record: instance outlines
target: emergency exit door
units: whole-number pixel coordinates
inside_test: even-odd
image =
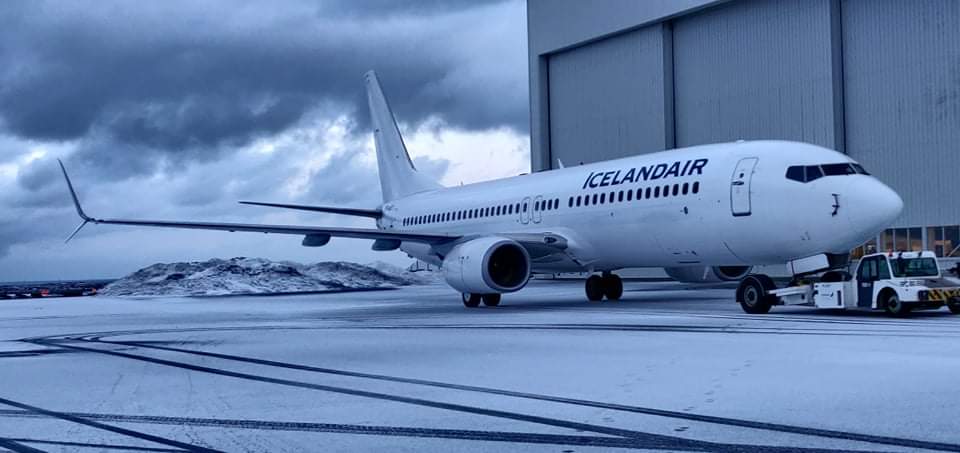
[[[751,213],[751,181],[758,158],[752,157],[741,159],[738,163],[732,176],[730,193],[731,201],[731,208],[733,216],[749,216]]]
[[[525,197],[522,201],[522,207],[520,213],[520,219],[522,224],[528,224],[532,218],[530,210],[532,208],[531,203],[531,197]]]
[[[542,214],[544,203],[542,196],[537,196],[534,200],[531,220],[535,223],[540,223],[542,220]]]

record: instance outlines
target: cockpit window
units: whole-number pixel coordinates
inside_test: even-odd
[[[845,163],[843,164],[827,164],[821,166],[826,176],[838,176],[854,174],[857,172],[854,169],[850,164]]]
[[[792,166],[788,168],[786,174],[786,178],[789,179],[800,182],[806,182],[805,177],[804,166]]]
[[[852,163],[839,163],[835,164],[812,165],[804,166],[792,166],[787,169],[786,178],[792,180],[800,182],[810,182],[825,176],[840,176],[856,174],[870,175],[863,167],[858,164]]]

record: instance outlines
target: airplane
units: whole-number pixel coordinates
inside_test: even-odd
[[[351,228],[150,220],[100,219],[85,214],[64,165],[59,163],[81,222],[68,241],[88,223],[300,235],[304,247],[324,246],[334,237],[372,239],[374,251],[400,250],[417,259],[438,266],[446,282],[459,293],[465,307],[499,306],[502,294],[522,290],[533,274],[569,272],[591,273],[584,283],[589,301],[620,299],[624,285],[615,272],[624,268],[663,267],[672,278],[685,282],[741,281],[736,297],[746,311],[762,313],[769,309],[770,299],[762,295],[777,287],[767,275],[750,273],[754,265],[787,264],[794,275],[804,275],[844,266],[851,250],[885,228],[900,215],[904,203],[898,194],[844,154],[813,144],[785,141],[742,141],[694,146],[453,187],[443,187],[415,169],[375,73],[371,71],[364,75],[372,123],[383,203],[374,209],[249,202],[244,204],[371,218],[377,228]]]

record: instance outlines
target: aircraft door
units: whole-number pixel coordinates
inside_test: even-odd
[[[733,216],[749,216],[751,213],[751,197],[750,193],[752,177],[759,158],[752,157],[741,159],[738,163],[732,176],[731,185],[731,207]]]
[[[536,196],[533,206],[534,208],[531,213],[532,215],[532,221],[535,223],[539,223],[542,221],[543,203],[544,205],[543,196]]]
[[[531,219],[531,197],[525,197],[522,201],[521,205],[520,218],[522,224],[528,224]]]

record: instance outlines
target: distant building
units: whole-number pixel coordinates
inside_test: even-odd
[[[528,0],[532,165],[535,172],[556,167],[558,158],[567,164],[596,161],[699,144],[746,139],[788,139],[814,143],[845,152],[899,192],[905,201],[904,213],[894,226],[866,245],[882,251],[931,249],[941,256],[960,256],[960,202],[958,196],[960,165],[960,0]]]

